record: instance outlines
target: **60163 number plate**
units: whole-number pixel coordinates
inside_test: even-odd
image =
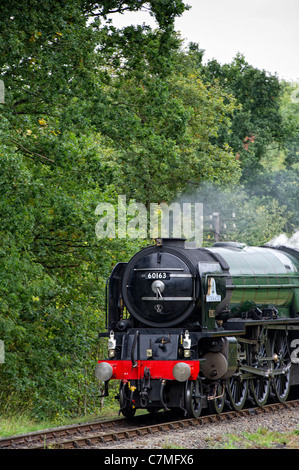
[[[146,272],[145,274],[145,278],[148,279],[154,279],[152,280],[161,279],[168,279],[170,278],[169,273],[165,272],[156,272],[152,271],[154,272]]]

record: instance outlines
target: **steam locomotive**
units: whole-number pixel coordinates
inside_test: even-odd
[[[108,395],[109,380],[115,379],[120,381],[118,400],[121,414],[132,419],[136,410],[142,408],[152,412],[163,409],[181,411],[186,417],[198,417],[204,407],[209,409],[219,414],[228,403],[231,409],[240,410],[249,398],[262,407],[271,396],[282,403],[287,399],[291,386],[299,383],[299,250],[283,247],[251,247],[235,242],[219,242],[208,248],[186,249],[184,239],[161,239],[156,239],[156,244],[140,250],[128,263],[119,263],[115,266],[107,283],[107,303],[106,320],[107,332],[99,334],[108,338],[108,358],[97,363],[95,374],[97,378],[105,383],[105,396]]]

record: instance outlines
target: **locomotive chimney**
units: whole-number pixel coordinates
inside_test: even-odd
[[[184,238],[157,238],[155,239],[156,243],[156,246],[168,246],[180,248],[184,248],[186,239]]]

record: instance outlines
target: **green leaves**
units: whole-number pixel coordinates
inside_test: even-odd
[[[155,150],[153,157],[163,153],[165,137],[159,135],[160,117],[159,89],[150,107],[153,76],[166,76],[169,69],[171,52],[179,43],[171,31],[175,15],[184,10],[183,2],[146,2],[159,19],[162,29],[155,32],[145,26],[119,31],[105,23],[105,15],[114,11],[139,10],[145,2],[135,1],[83,2],[74,0],[66,4],[52,0],[44,2],[13,2],[8,0],[0,11],[0,75],[5,84],[5,101],[0,110],[0,207],[1,211],[0,284],[0,337],[5,341],[6,363],[0,368],[2,404],[8,396],[14,406],[27,405],[35,416],[84,412],[93,409],[96,386],[93,372],[97,359],[97,331],[104,328],[105,282],[113,266],[118,260],[130,257],[136,249],[136,242],[96,240],[94,207],[115,195],[114,184],[118,191],[125,187],[121,160],[126,153],[134,155],[131,164],[135,165],[135,148],[142,156],[144,149]],[[168,132],[181,129],[180,119],[185,119],[183,108],[179,105]],[[149,126],[141,115],[143,105],[147,106]],[[169,107],[164,118],[170,120],[173,111]],[[164,93],[168,100],[167,84],[163,83]]]
[[[218,86],[206,87],[196,72],[192,74],[171,74],[166,78],[148,76],[140,80],[138,76],[134,78],[123,76],[114,79],[109,90],[114,110],[109,116],[109,121],[113,123],[107,131],[111,140],[119,149],[116,158],[118,178],[117,185],[124,192],[137,200],[146,204],[170,200],[190,182],[198,183],[205,179],[226,182],[238,179],[239,165],[227,144],[219,146],[214,142],[220,127],[229,126],[229,114],[234,110],[234,100],[223,92]],[[100,127],[102,122],[98,119],[96,125]]]
[[[128,260],[146,241],[123,239],[97,239],[95,233],[95,209],[100,202],[117,203],[117,195],[124,194],[130,200],[146,204],[168,202],[205,182],[213,182],[216,187],[236,186],[242,173],[264,161],[267,146],[281,140],[280,128],[281,118],[277,103],[280,88],[276,79],[250,66],[239,56],[231,65],[221,66],[214,61],[202,67],[202,52],[193,44],[188,52],[180,50],[180,39],[173,29],[175,20],[186,8],[185,2],[176,0],[107,0],[99,2],[74,0],[67,2],[52,0],[26,2],[7,0],[0,10],[0,78],[5,83],[5,102],[0,109],[0,204],[1,216],[0,239],[0,338],[5,341],[6,362],[0,369],[2,404],[9,396],[16,407],[25,403],[35,416],[82,413],[93,409],[96,386],[93,372],[98,352],[97,332],[105,327],[105,282],[116,262]],[[273,202],[267,215],[267,203],[257,197],[252,201],[246,197],[246,218],[253,211],[256,216],[249,229],[238,232],[241,238],[246,234],[249,241],[258,241],[257,233],[266,219],[270,229],[264,232],[262,241],[286,222],[281,206]],[[113,13],[147,9],[156,19],[159,27],[155,31],[145,24],[118,29],[113,26]],[[297,124],[291,120],[286,120],[292,140],[294,146]],[[291,209],[293,220],[296,195],[294,190]]]
[[[220,142],[227,141],[237,156],[242,168],[242,181],[254,180],[256,173],[262,169],[261,160],[266,154],[270,143],[281,144],[284,136],[284,129],[282,117],[280,110],[281,85],[277,77],[269,74],[265,71],[257,69],[247,63],[243,55],[238,55],[231,64],[226,64],[222,66],[215,60],[210,61],[206,66],[201,68],[205,82],[216,81],[228,93],[234,96],[238,105],[231,115],[231,131],[228,135],[226,129],[221,129],[218,138]],[[190,51],[192,60],[200,55],[199,51]]]

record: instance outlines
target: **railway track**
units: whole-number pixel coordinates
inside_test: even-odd
[[[82,424],[76,424],[38,431],[7,437],[0,439],[0,449],[5,449],[10,448],[14,449],[19,448],[45,448],[53,442],[61,440],[70,440],[81,435],[82,436],[88,433],[96,433],[105,431],[108,433],[123,427],[128,424],[126,418],[117,418],[112,420],[102,421],[94,421]]]
[[[122,441],[150,434],[165,432],[195,426],[202,426],[207,424],[228,421],[244,416],[254,416],[263,413],[270,413],[284,408],[289,409],[299,407],[299,399],[281,403],[273,403],[260,407],[245,408],[240,411],[230,411],[219,414],[207,415],[196,418],[162,421],[165,415],[161,413],[156,416],[156,423],[146,415],[135,418],[133,423],[121,418],[108,421],[98,421],[82,424],[68,426],[15,436],[11,436],[0,440],[0,449],[40,449],[53,448],[68,449],[91,448],[103,444],[116,441]]]

